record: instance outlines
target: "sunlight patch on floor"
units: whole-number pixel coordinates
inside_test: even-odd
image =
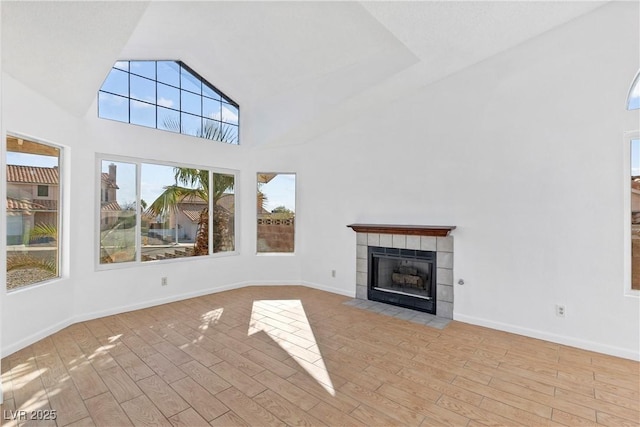
[[[202,323],[199,327],[200,330],[204,331],[208,329],[210,325],[215,325],[218,321],[224,312],[224,308],[217,308],[219,309],[212,310],[206,313],[201,316]]]
[[[123,334],[119,334],[109,337],[108,338],[109,343],[112,343],[118,340],[122,337]]]
[[[248,337],[258,332],[264,332],[287,353],[313,378],[332,396],[335,396],[335,391],[328,371],[324,362],[303,306],[301,300],[257,300],[253,302],[251,317],[248,330]]]
[[[31,382],[38,379],[42,374],[46,372],[46,369],[40,368],[33,369],[33,367],[27,364],[20,364],[9,371],[2,376],[7,376],[7,380],[12,382],[13,386],[13,390],[18,390],[26,386]]]

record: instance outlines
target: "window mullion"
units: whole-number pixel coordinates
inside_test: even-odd
[[[239,106],[228,97],[194,71],[180,61],[128,61],[126,69],[116,68],[121,62],[116,63],[98,91],[98,117],[142,126],[155,128],[232,144],[239,144]],[[205,110],[205,96],[209,102],[215,100],[220,106],[219,112]],[[232,109],[230,123],[223,120],[222,104]],[[214,132],[203,132],[207,123],[218,125]],[[133,63],[146,68],[132,72]],[[163,63],[163,77],[160,81],[160,63]],[[159,95],[160,88],[163,88],[163,96]],[[163,114],[163,120],[159,119],[159,114]],[[152,90],[156,91],[154,96],[150,94]],[[155,111],[153,119],[149,116]],[[178,129],[173,129],[177,123]],[[230,131],[224,132],[227,127]]]
[[[209,255],[213,254],[213,241],[214,221],[213,217],[214,205],[215,202],[214,197],[215,186],[214,177],[214,173],[210,170],[208,171],[209,179],[209,201],[208,222],[209,220],[208,229],[208,253]]]
[[[136,201],[135,205],[136,213],[136,227],[135,232],[136,240],[136,263],[141,262],[142,244],[142,232],[141,228],[142,212],[140,208],[141,206],[141,166],[140,162],[136,162]]]

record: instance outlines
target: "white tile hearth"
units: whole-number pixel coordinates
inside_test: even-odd
[[[345,302],[344,304],[350,306],[389,316],[432,327],[439,329],[442,329],[450,323],[451,319],[440,317],[435,315],[379,302],[360,299],[356,298]]]

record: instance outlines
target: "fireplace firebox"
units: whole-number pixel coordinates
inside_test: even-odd
[[[368,246],[368,253],[368,299],[387,303],[435,314],[436,310],[436,252],[385,247]]]

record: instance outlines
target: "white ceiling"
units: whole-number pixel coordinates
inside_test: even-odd
[[[523,1],[321,2],[166,2],[44,2],[2,1],[2,69],[78,117],[86,113],[111,65],[118,59],[177,59],[182,60],[240,104],[246,131],[242,137],[256,145],[300,142],[351,119],[367,110],[391,101],[510,48],[603,5],[605,1],[559,1],[539,2]]]
[[[125,3],[89,2],[37,2],[0,0],[2,56],[2,70],[34,90],[42,94],[61,107],[78,116],[86,112],[114,61],[119,56],[122,49],[146,8],[146,2]]]

